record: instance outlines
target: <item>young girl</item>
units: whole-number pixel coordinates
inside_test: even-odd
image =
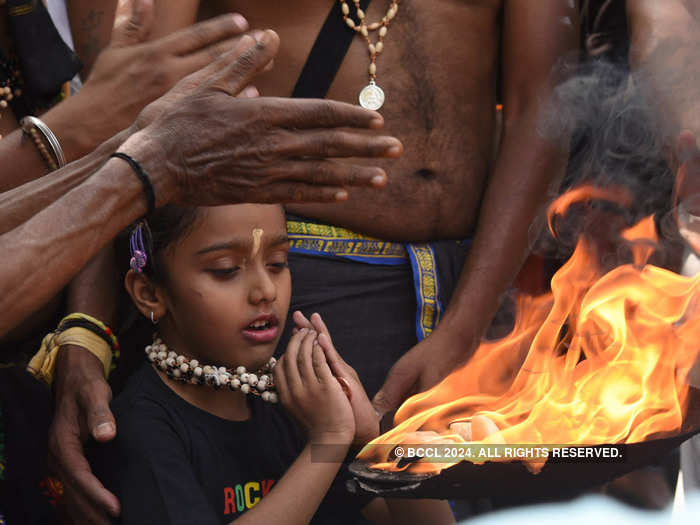
[[[287,263],[288,242],[282,207],[269,205],[235,205],[210,208],[185,209],[169,206],[159,210],[132,234],[132,268],[125,279],[126,287],[139,311],[153,322],[157,334],[146,350],[148,361],[133,377],[113,405],[119,434],[113,443],[99,447],[93,464],[106,486],[120,498],[123,523],[279,523],[358,523],[361,502],[338,490],[329,490],[353,441],[364,443],[378,434],[378,421],[356,374],[336,353],[326,327],[317,313],[308,320],[297,311],[294,317],[297,327],[279,364],[272,357],[287,316],[291,292],[291,278]],[[433,506],[432,524],[452,521],[447,505]],[[277,399],[302,427],[302,433],[277,403]],[[376,503],[371,506],[386,516],[386,507]]]

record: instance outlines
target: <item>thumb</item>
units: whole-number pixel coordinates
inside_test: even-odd
[[[155,13],[154,0],[128,0],[129,7],[128,14],[118,17],[113,28],[110,45],[113,47],[125,47],[142,43],[148,40],[152,30],[155,17]]]
[[[116,435],[116,423],[113,415],[109,407],[109,402],[111,398],[111,392],[107,383],[96,383],[88,392],[81,396],[81,406],[85,412],[87,426],[93,438],[99,442],[104,442],[112,440]]]
[[[418,369],[409,362],[399,360],[391,369],[384,384],[376,394],[372,400],[372,404],[380,419],[388,412],[395,410],[408,395],[417,381]]]

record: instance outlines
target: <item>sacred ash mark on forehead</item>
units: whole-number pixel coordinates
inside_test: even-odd
[[[260,249],[262,238],[264,234],[264,230],[260,228],[256,228],[252,230],[252,235],[253,241],[251,253],[251,259],[255,258],[258,253]]]

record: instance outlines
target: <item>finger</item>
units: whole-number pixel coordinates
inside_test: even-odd
[[[239,45],[232,51],[223,55],[211,65],[212,70],[218,71],[218,75],[212,73],[212,87],[217,88],[234,96],[250,83],[257,74],[261,72],[276,55],[279,48],[279,38],[274,31],[268,30],[263,33],[262,37],[251,46],[252,37],[246,36],[242,37]]]
[[[374,397],[372,401],[372,405],[380,418],[386,413],[396,409],[404,399],[417,381],[419,373],[418,367],[408,366],[412,364],[408,362],[399,360],[391,369],[384,384]]]
[[[308,161],[286,161],[281,165],[270,169],[262,176],[266,176],[272,181],[243,194],[238,191],[231,197],[232,202],[250,202],[265,203],[342,202],[350,198],[345,186],[381,188],[386,185],[387,177],[383,170],[328,161]],[[325,179],[332,182],[320,182]]]
[[[275,203],[300,203],[304,202],[308,203],[315,202],[321,203],[336,202],[342,202],[348,200],[348,191],[337,186],[317,186],[308,184],[293,182],[281,182],[279,183],[271,183],[265,186],[263,192],[255,191],[247,192],[242,195],[237,193],[234,200],[236,202]]]
[[[302,392],[302,382],[299,373],[297,361],[301,343],[307,334],[308,330],[303,329],[291,337],[284,356],[284,363],[283,370],[290,393],[295,396]]]
[[[290,398],[289,388],[286,379],[284,371],[284,364],[285,358],[282,356],[275,367],[272,371],[276,389],[280,400],[284,405],[288,405]]]
[[[102,511],[106,511],[110,516],[118,517],[121,512],[121,508],[118,500],[115,495],[108,491],[92,473],[90,470],[77,472],[74,477],[75,489],[79,489],[87,501],[87,508],[95,508],[97,513],[102,514]]]
[[[62,477],[66,483],[71,483],[74,489],[81,492],[91,505],[103,510],[113,516],[118,516],[120,512],[120,506],[116,497],[104,487],[101,483],[92,473],[89,464],[84,456],[82,445],[76,433],[64,432],[52,436],[51,454],[53,463],[58,465]]]
[[[326,358],[331,368],[336,376],[343,375],[345,362],[342,359],[334,347],[330,338],[327,334],[319,334],[318,342],[325,355]]]
[[[386,186],[388,179],[385,171],[381,168],[370,166],[361,166],[332,160],[308,159],[306,160],[284,160],[277,165],[267,169],[266,174],[278,180],[296,181],[319,186],[353,186],[382,188]],[[290,156],[301,156],[291,152]]]
[[[320,314],[316,312],[312,314],[310,321],[315,330],[322,334],[326,334],[331,341],[332,342],[329,331],[327,327]]]
[[[329,386],[336,381],[327,363],[324,353],[318,344],[314,344],[312,351],[312,361],[313,371],[318,381],[323,384]]]
[[[315,345],[317,334],[315,331],[309,331],[304,338],[298,355],[298,367],[301,378],[306,387],[313,385],[317,378],[312,363],[312,352]]]
[[[128,15],[118,17],[115,22],[111,37],[110,46],[115,47],[126,47],[147,41],[152,31],[155,14],[154,0],[131,0],[131,8]]]
[[[236,95],[239,98],[254,98],[260,96],[259,92],[255,86],[248,86],[241,91],[241,92]]]
[[[331,100],[317,99],[270,98],[268,102],[268,113],[275,118],[273,124],[294,129],[332,128],[345,127],[367,129],[377,129],[383,126],[383,118],[379,113],[351,104]]]
[[[306,328],[310,329],[313,328],[311,323],[304,315],[301,311],[298,310],[293,313],[293,320],[295,324],[298,328]]]
[[[176,62],[176,66],[178,70],[183,77],[193,72],[203,68],[219,59],[222,56],[236,49],[242,39],[242,34],[213,44],[205,47],[190,54],[178,58]]]
[[[236,13],[222,15],[206,21],[198,23],[174,33],[158,41],[158,45],[166,52],[180,56],[187,55],[221,41],[229,39],[244,32],[248,29],[248,23],[242,15]]]
[[[113,415],[109,408],[109,403],[111,399],[111,391],[106,381],[100,383],[96,383],[93,387],[86,391],[81,391],[79,404],[86,413],[87,425],[94,439],[100,442],[104,442],[112,440],[116,434],[116,423]]]
[[[352,395],[349,383],[348,382],[344,377],[336,377],[337,380],[340,384],[342,389],[346,396],[349,401],[352,401]]]
[[[287,132],[283,140],[270,143],[270,148],[275,148],[270,154],[285,157],[344,158],[353,157],[371,158],[380,157],[399,157],[403,150],[401,142],[396,138],[388,136],[378,136],[350,131],[323,129],[325,130],[312,130]]]
[[[64,492],[62,502],[64,506],[67,510],[74,523],[107,525],[111,523],[109,515],[102,509],[91,504],[85,496],[80,491],[75,489],[71,483],[63,483]]]

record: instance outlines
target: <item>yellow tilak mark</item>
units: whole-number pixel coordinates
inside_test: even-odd
[[[259,228],[255,228],[252,232],[253,239],[253,243],[251,255],[251,259],[255,258],[260,248],[261,242],[262,237],[264,233],[264,230]]]

